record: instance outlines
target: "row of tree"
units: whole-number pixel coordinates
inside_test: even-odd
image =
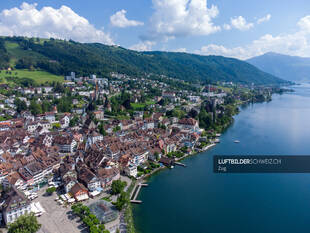
[[[73,204],[71,207],[72,212],[81,219],[83,223],[87,226],[90,233],[109,233],[109,231],[105,229],[105,228],[104,224],[100,223],[99,219],[93,214],[91,213],[90,208],[80,203],[75,203],[77,204]]]

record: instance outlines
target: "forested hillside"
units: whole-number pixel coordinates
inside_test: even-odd
[[[4,69],[9,67],[19,69],[41,69],[57,75],[65,75],[74,70],[79,75],[87,75],[92,73],[104,76],[112,72],[124,73],[130,75],[152,74],[163,75],[179,79],[194,82],[203,81],[229,81],[247,84],[281,84],[287,82],[276,77],[264,72],[245,62],[235,59],[218,56],[202,56],[184,53],[162,52],[139,52],[130,50],[115,46],[108,46],[97,43],[80,43],[72,41],[65,41],[61,40],[17,37],[2,37],[0,40],[0,68]]]

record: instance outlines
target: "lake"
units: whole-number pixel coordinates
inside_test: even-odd
[[[233,155],[237,154],[250,155],[258,154],[275,155],[310,155],[310,85],[294,86],[296,92],[273,96],[272,102],[251,104],[242,108],[240,113],[236,116],[234,122],[221,137],[221,143],[207,151],[183,160],[187,167],[176,167],[170,170],[167,169],[151,177],[149,181],[149,186],[141,190],[138,199],[144,202],[140,205],[134,205],[133,209],[135,226],[139,233],[287,233],[310,232],[310,174],[213,174],[213,155]],[[241,140],[237,145],[233,140]]]

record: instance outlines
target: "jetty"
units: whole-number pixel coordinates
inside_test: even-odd
[[[142,187],[146,187],[149,185],[145,183],[140,183],[136,185],[134,189],[134,193],[133,191],[132,196],[130,202],[136,204],[141,204],[142,202],[141,200],[137,200],[138,195]]]
[[[184,164],[180,162],[176,162],[173,164],[180,166],[186,167],[186,164]]]

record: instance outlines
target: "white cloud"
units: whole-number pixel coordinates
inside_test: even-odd
[[[108,33],[105,33],[102,28],[101,30],[97,29],[83,17],[78,15],[70,8],[66,6],[62,6],[58,9],[50,7],[44,7],[40,10],[37,9],[37,4],[29,4],[24,2],[19,8],[4,9],[0,14],[0,35],[9,36],[17,35],[21,36],[50,38],[50,37],[62,39],[71,39],[82,42],[99,42],[107,44],[113,44],[113,41]]]
[[[122,28],[129,27],[141,26],[145,24],[144,23],[139,21],[132,20],[128,20],[126,17],[127,10],[122,9],[110,17],[110,21],[113,26]]]
[[[224,24],[223,27],[225,30],[231,30],[231,26],[228,24]]]
[[[164,41],[173,38],[177,37],[181,37],[191,35],[208,35],[220,31],[222,27],[213,25],[212,19],[218,16],[219,12],[217,6],[212,5],[209,9],[207,5],[207,0],[152,0],[155,11],[151,17],[150,22],[150,30],[148,35],[142,37],[142,39],[150,40],[159,40]]]
[[[155,42],[151,41],[142,41],[144,42],[139,42],[139,43],[134,45],[129,48],[129,49],[139,51],[151,51],[153,46],[156,44]]]
[[[258,19],[257,22],[257,24],[261,24],[261,23],[269,21],[271,19],[271,15],[269,14],[267,14],[267,15],[263,17]]]
[[[310,15],[305,17],[303,17],[302,20],[301,18],[297,24],[304,33],[310,33]]]
[[[179,48],[172,51],[175,52],[186,53],[187,51],[187,49],[185,48]]]
[[[245,18],[241,16],[237,16],[239,17],[231,18],[231,26],[239,30],[243,31],[248,30],[254,26],[254,24],[252,23],[248,23],[245,19]]]
[[[227,48],[221,45],[209,44],[211,45],[203,46],[200,50],[194,51],[197,53],[207,55],[220,55],[242,59],[246,59],[255,56],[261,55],[267,52],[271,51],[286,54],[306,57],[310,57],[310,15],[303,18],[301,18],[297,24],[298,27],[295,33],[289,34],[282,34],[275,36],[267,34],[253,41],[248,45],[231,48]]]

